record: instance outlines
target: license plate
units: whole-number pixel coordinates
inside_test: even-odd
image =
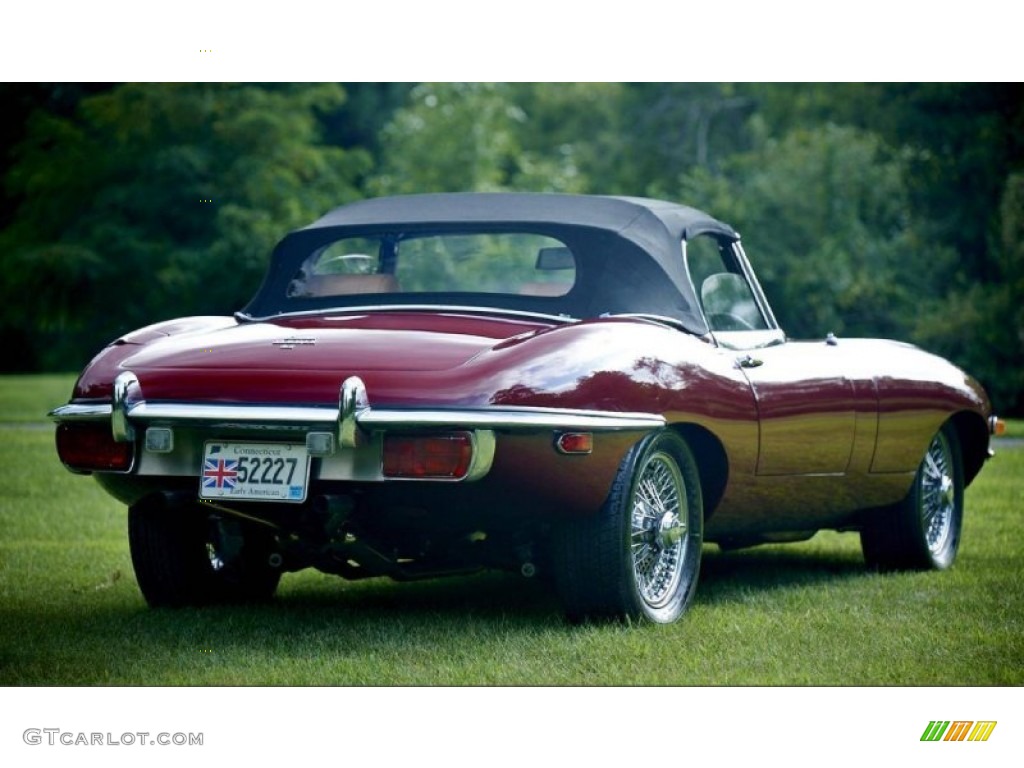
[[[243,501],[276,501],[301,502],[306,499],[310,461],[305,445],[278,443],[236,443],[206,442],[204,447],[199,496],[206,499],[229,499]]]

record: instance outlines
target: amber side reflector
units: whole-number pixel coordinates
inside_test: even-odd
[[[556,447],[558,451],[564,454],[590,454],[593,449],[593,434],[588,432],[583,433],[562,433],[556,439]]]
[[[467,431],[437,435],[386,435],[384,439],[383,458],[383,473],[385,477],[398,478],[438,478],[459,479],[466,476],[471,464],[473,449],[472,437]]]
[[[996,436],[1001,436],[1005,434],[1006,430],[1006,423],[997,417],[993,415],[990,419],[990,433]]]
[[[119,443],[114,441],[109,421],[94,423],[66,423],[58,425],[56,432],[56,444],[59,457],[64,464],[73,469],[81,471],[126,471],[131,468],[134,452],[134,444],[129,442]]]

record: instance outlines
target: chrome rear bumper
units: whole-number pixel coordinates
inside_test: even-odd
[[[386,432],[455,429],[473,432],[476,451],[473,470],[464,480],[481,479],[490,469],[496,445],[495,431],[529,432],[533,431],[646,432],[666,425],[661,415],[550,408],[502,406],[498,407],[371,408],[364,383],[357,376],[346,378],[340,389],[337,407],[315,406],[164,402],[146,402],[136,375],[126,371],[115,379],[111,404],[71,403],[55,409],[48,415],[57,423],[110,421],[113,438],[118,442],[142,442],[133,475],[190,475],[198,472],[203,441],[215,435],[219,439],[255,439],[275,439],[331,445],[330,451],[311,452],[323,459],[319,475],[320,479],[383,481],[380,471],[381,440]],[[137,441],[136,432],[151,429],[174,429],[173,452],[149,450],[149,440]]]

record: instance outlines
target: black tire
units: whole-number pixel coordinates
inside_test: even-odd
[[[210,514],[208,509],[194,503],[169,501],[164,496],[152,496],[129,508],[129,542],[134,570],[142,594],[151,607],[176,607],[227,602],[245,602],[267,600],[273,595],[280,579],[280,571],[270,566],[268,560],[274,550],[272,537],[263,530]]]
[[[954,561],[959,547],[963,520],[964,478],[961,447],[954,427],[948,422],[933,438],[917,471],[911,490],[902,502],[875,515],[861,530],[861,541],[864,558],[869,567],[881,570],[942,570],[950,567]]]
[[[661,624],[676,621],[687,608],[695,592],[700,565],[703,525],[703,504],[697,463],[685,442],[672,431],[661,431],[648,436],[629,451],[618,471],[608,498],[597,514],[565,522],[553,532],[553,569],[557,588],[570,621],[579,622],[588,619],[644,619]]]

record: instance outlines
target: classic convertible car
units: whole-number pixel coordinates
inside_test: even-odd
[[[70,403],[53,411],[59,457],[71,471],[93,474],[107,491],[127,505],[131,555],[141,592],[153,607],[270,597],[283,573],[311,567],[350,579],[384,576],[402,580],[490,568],[549,574],[570,618],[629,617],[669,623],[681,615],[693,597],[705,540],[728,548],[805,539],[822,529],[859,531],[867,564],[882,569],[943,569],[953,562],[960,541],[964,491],[987,459],[994,420],[983,388],[954,365],[903,343],[857,339],[788,340],[778,325],[732,228],[693,208],[649,199],[527,194],[454,194],[372,199],[339,208],[281,240],[254,300],[234,317],[192,317],[153,325],[115,340],[90,363],[76,384]]]

